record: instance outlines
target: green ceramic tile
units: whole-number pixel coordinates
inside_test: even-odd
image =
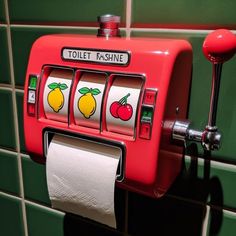
[[[236,75],[236,55],[234,58],[224,64],[222,74],[222,80],[221,84],[219,101],[218,106],[217,121],[217,125],[219,128],[219,130],[222,134],[222,142],[221,149],[213,154],[220,159],[224,158],[230,160],[236,160],[236,154],[235,156],[236,150],[235,140],[236,122],[236,105],[235,101],[236,81],[235,79]]]
[[[132,22],[134,26],[155,27],[174,27],[181,28],[185,27],[192,28],[207,28],[231,27],[235,27],[235,22],[236,18],[234,10],[236,6],[236,2],[233,0],[224,1],[218,0],[201,1],[197,1],[179,0],[174,2],[170,0],[165,0],[157,1],[149,0],[145,1],[141,0],[134,0],[132,3]]]
[[[0,83],[4,83],[9,84],[10,82],[10,75],[9,60],[8,51],[7,36],[6,27],[2,26],[0,26],[0,49],[1,47],[0,54]],[[1,8],[1,3],[0,5],[0,10]]]
[[[215,161],[211,161],[209,165],[202,160],[204,159],[198,158],[197,162],[195,159],[192,159],[191,160],[189,156],[185,157],[185,162],[189,166],[188,171],[188,179],[192,178],[192,188],[194,188],[194,184],[197,186],[195,189],[197,195],[197,187],[199,188],[199,191],[206,192],[209,198],[204,200],[211,202],[211,204],[220,207],[224,206],[225,207],[236,208],[236,194],[235,190],[236,170],[236,165],[227,164]],[[199,196],[195,196],[188,195],[187,197],[189,198],[193,197],[194,198]],[[210,178],[205,177],[207,172]],[[178,195],[178,190],[174,193]],[[195,177],[194,174],[194,170],[196,170]],[[203,193],[199,192],[200,196]],[[185,181],[183,179],[179,181]],[[189,192],[191,191],[189,188]]]
[[[208,227],[207,232],[208,230],[207,235],[212,236],[212,235],[223,236],[235,236],[236,234],[236,213],[234,212],[224,210],[222,211],[212,209],[210,213]]]
[[[57,211],[53,211],[45,207],[41,207],[36,205],[34,205],[27,203],[26,206],[27,222],[28,230],[28,234],[31,236],[62,236],[64,235],[63,231],[63,227],[64,213],[62,213]]]
[[[202,53],[202,44],[206,35],[204,34],[198,34],[181,32],[177,33],[167,33],[147,32],[133,31],[131,36],[138,37],[142,36],[149,37],[157,37],[180,38],[187,39],[192,44],[193,50],[193,69],[191,90],[189,110],[189,118],[192,122],[192,127],[196,129],[203,129],[207,123],[209,108],[210,91],[211,87],[212,67],[211,63],[206,60]],[[236,81],[234,78],[236,74],[236,56],[233,59],[225,63],[223,67],[221,87],[219,99],[217,118],[217,125],[222,135],[222,144],[220,150],[213,153],[213,155],[219,159],[236,160],[236,145],[233,144],[235,139],[234,134],[236,131],[236,110],[235,97]],[[199,153],[202,153],[202,147],[199,148]]]
[[[212,204],[216,204],[216,206],[218,202],[214,203],[214,198],[220,196],[220,192],[221,191],[217,191],[218,188],[220,190],[221,185],[223,197],[222,195],[223,206],[236,208],[236,194],[235,190],[236,170],[236,166],[234,165],[225,164],[218,162],[212,161],[211,164],[210,175],[212,183],[212,185],[214,189],[214,184],[217,186],[217,184],[221,184],[220,185],[213,190],[212,197]],[[199,167],[203,168],[203,164],[202,166],[200,165],[204,163],[199,163]]]
[[[5,22],[5,13],[4,0],[0,0],[0,22]]]
[[[50,205],[50,202],[48,194],[46,178],[46,166],[41,164],[39,164],[33,161],[28,157],[22,157],[22,166],[23,176],[24,188],[25,198],[28,199],[41,202],[45,204]]]
[[[17,199],[12,197],[9,197],[0,193],[0,235],[5,236],[25,236],[24,232],[22,216],[21,202]]]
[[[9,192],[19,195],[19,176],[18,171],[17,154],[5,153],[7,152],[0,151],[0,189],[3,189],[1,190]]]
[[[12,98],[11,91],[3,90],[0,89],[0,106],[2,110],[1,109],[0,116],[0,131],[1,129],[0,136],[0,146],[6,147],[9,148],[14,149],[16,148],[15,135],[14,130],[13,113]]]
[[[13,54],[14,68],[15,78],[15,82],[17,86],[24,86],[25,77],[28,61],[30,50],[34,41],[41,36],[47,34],[68,33],[89,34],[96,34],[95,30],[72,29],[44,28],[33,28],[15,27],[11,27],[12,41]]]
[[[23,0],[20,2],[16,0],[9,0],[9,9],[11,22],[15,22],[46,23],[55,23],[79,25],[84,24],[88,25],[97,21],[97,16],[105,14],[111,14],[120,15],[124,23],[125,20],[125,1],[121,0],[102,0],[98,1],[94,0],[86,1],[80,0],[76,0],[62,1],[64,0],[50,1],[45,0],[39,1],[31,1]]]
[[[19,132],[20,142],[20,146],[21,152],[25,152],[26,151],[25,146],[24,132],[23,121],[23,99],[24,93],[22,92],[17,92],[16,95],[17,106],[18,120]]]

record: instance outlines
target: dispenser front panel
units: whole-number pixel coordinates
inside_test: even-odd
[[[51,136],[47,139],[50,144],[50,137],[57,134],[61,134],[90,140],[101,143],[122,147],[122,173],[122,180],[117,181],[117,186],[151,196],[160,197],[168,190],[181,169],[182,148],[176,147],[171,141],[170,130],[175,120],[186,118],[187,112],[192,62],[192,50],[190,45],[186,40],[168,39],[154,39],[136,38],[126,39],[113,37],[107,40],[101,37],[81,35],[48,35],[40,38],[34,43],[30,55],[26,77],[24,105],[24,123],[26,148],[30,155],[36,160],[43,163],[46,161],[44,135],[49,129]],[[86,61],[78,57],[82,51]],[[96,55],[99,59],[95,61],[91,55]]]

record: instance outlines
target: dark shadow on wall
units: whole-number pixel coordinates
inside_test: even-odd
[[[198,153],[196,144],[191,144],[187,150],[192,159],[187,169],[186,164],[188,163],[183,162],[183,167],[181,175],[177,179],[172,188],[168,191],[167,195],[159,199],[153,199],[133,193],[129,193],[129,234],[132,235],[149,236],[153,235],[168,236],[176,235],[187,236],[198,236],[202,235],[203,222],[206,214],[206,203],[210,200],[210,205],[214,205],[219,207],[223,207],[223,194],[221,184],[217,177],[210,178],[210,158],[209,153],[205,153],[205,156],[203,168],[203,178],[198,178],[198,170],[199,166],[197,162]],[[215,235],[218,233],[222,223],[222,211],[211,211],[210,214],[211,221],[208,227],[208,235]]]
[[[209,235],[218,235],[219,231],[220,231],[223,219],[223,193],[220,181],[219,180],[217,177],[213,177],[210,181],[210,187],[211,195],[210,193],[211,200],[210,202],[212,206],[217,206],[218,209],[212,208],[211,207],[210,217],[211,219],[209,227]]]
[[[219,232],[222,224],[223,216],[222,207],[223,209],[223,191],[221,183],[218,177],[214,176],[212,178],[210,174],[211,166],[210,162],[211,158],[211,153],[207,151],[204,152],[203,157],[203,171],[201,179],[198,175],[198,169],[201,167],[198,163],[198,158],[199,156],[196,143],[192,143],[187,149],[187,154],[191,157],[190,168],[184,168],[181,176],[173,187],[170,192],[171,194],[178,195],[181,188],[181,196],[185,198],[191,199],[203,203],[205,206],[207,202],[211,206],[215,206],[219,209],[217,211],[211,208],[210,213],[210,221],[208,227],[208,235],[217,235]],[[183,178],[186,181],[182,181]]]

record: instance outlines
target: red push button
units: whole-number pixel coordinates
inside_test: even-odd
[[[155,103],[156,96],[157,92],[156,90],[148,89],[146,89],[144,95],[143,103],[149,105],[154,105]]]
[[[151,124],[149,123],[141,123],[140,126],[140,130],[139,137],[145,139],[150,139],[151,137]]]
[[[35,116],[35,104],[29,103],[27,105],[27,109],[28,115],[33,116]]]

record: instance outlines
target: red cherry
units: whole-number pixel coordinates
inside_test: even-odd
[[[117,111],[118,116],[121,120],[126,121],[127,121],[131,118],[133,113],[133,109],[131,105],[130,104],[127,104],[120,106]]]
[[[116,101],[112,103],[110,107],[110,112],[113,117],[118,118],[119,118],[118,113],[117,115],[118,108],[122,105],[117,101]]]

